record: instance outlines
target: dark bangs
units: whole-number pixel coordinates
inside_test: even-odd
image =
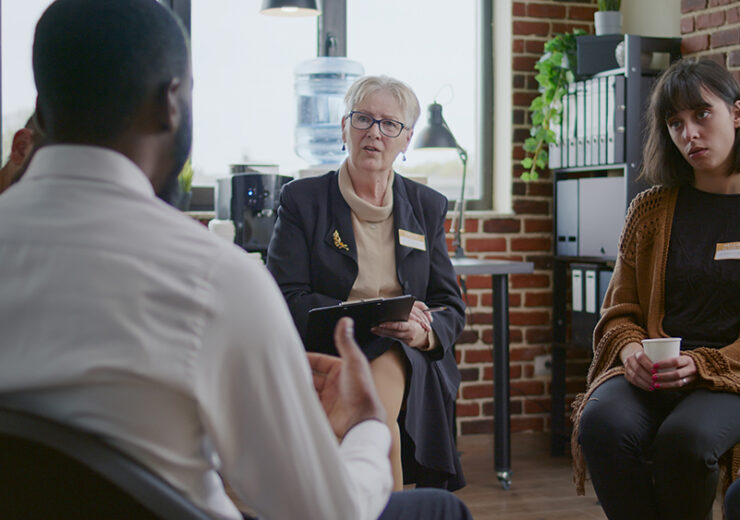
[[[702,87],[709,88],[705,83],[705,79],[695,74],[685,74],[686,77],[679,77],[675,76],[667,79],[665,83],[664,88],[657,97],[657,113],[661,115],[664,121],[681,111],[686,109],[693,110],[704,107],[709,106],[709,104],[702,96]]]

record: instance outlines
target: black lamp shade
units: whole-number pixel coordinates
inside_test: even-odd
[[[322,14],[317,5],[317,0],[263,0],[262,7],[260,11],[263,14],[277,16],[292,16],[296,17],[305,16],[316,16]]]
[[[442,106],[437,103],[432,103],[428,109],[428,124],[421,132],[417,134],[415,148],[448,148],[457,149],[458,145],[456,140],[449,129],[442,115]]]

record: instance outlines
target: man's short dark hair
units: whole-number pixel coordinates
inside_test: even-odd
[[[182,78],[189,70],[189,56],[188,41],[182,26],[167,8],[154,0],[56,0],[43,14],[36,27],[33,49],[33,68],[38,95],[38,105],[45,130],[50,142],[106,144],[122,132],[148,95],[165,96],[168,83],[175,77]]]

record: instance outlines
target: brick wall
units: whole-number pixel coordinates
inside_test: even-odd
[[[684,56],[707,56],[717,61],[732,71],[736,79],[740,82],[740,3],[736,0],[682,0],[681,4],[682,14],[681,23],[682,45],[682,52]]]
[[[534,377],[534,357],[551,351],[552,325],[552,180],[548,172],[541,176],[539,181],[525,182],[519,180],[523,171],[517,163],[525,155],[521,145],[528,135],[530,126],[528,106],[537,93],[534,65],[543,52],[544,43],[557,33],[569,32],[578,27],[592,33],[595,1],[540,1],[513,1],[513,87],[512,114],[514,129],[512,152],[513,168],[513,215],[497,216],[490,212],[468,212],[465,224],[464,247],[469,256],[531,261],[535,264],[535,273],[528,275],[511,275],[510,280],[510,335],[511,421],[512,431],[549,430],[550,393],[550,377]],[[458,402],[458,430],[461,435],[493,431],[492,334],[491,281],[489,276],[471,276],[467,278],[469,314],[468,324],[457,346],[458,363],[463,377]],[[585,387],[585,375],[589,360],[581,354],[569,353],[567,386],[570,398]]]

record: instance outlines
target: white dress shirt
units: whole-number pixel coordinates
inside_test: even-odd
[[[99,434],[161,475],[203,508],[222,518],[242,518],[225,492],[216,470],[220,471],[242,500],[266,519],[369,519],[378,517],[390,496],[391,476],[388,455],[391,440],[386,425],[369,420],[353,428],[339,446],[312,386],[310,367],[280,291],[263,265],[155,197],[150,181],[132,161],[113,151],[94,147],[59,145],[39,149],[22,180],[0,197],[0,398]]]

